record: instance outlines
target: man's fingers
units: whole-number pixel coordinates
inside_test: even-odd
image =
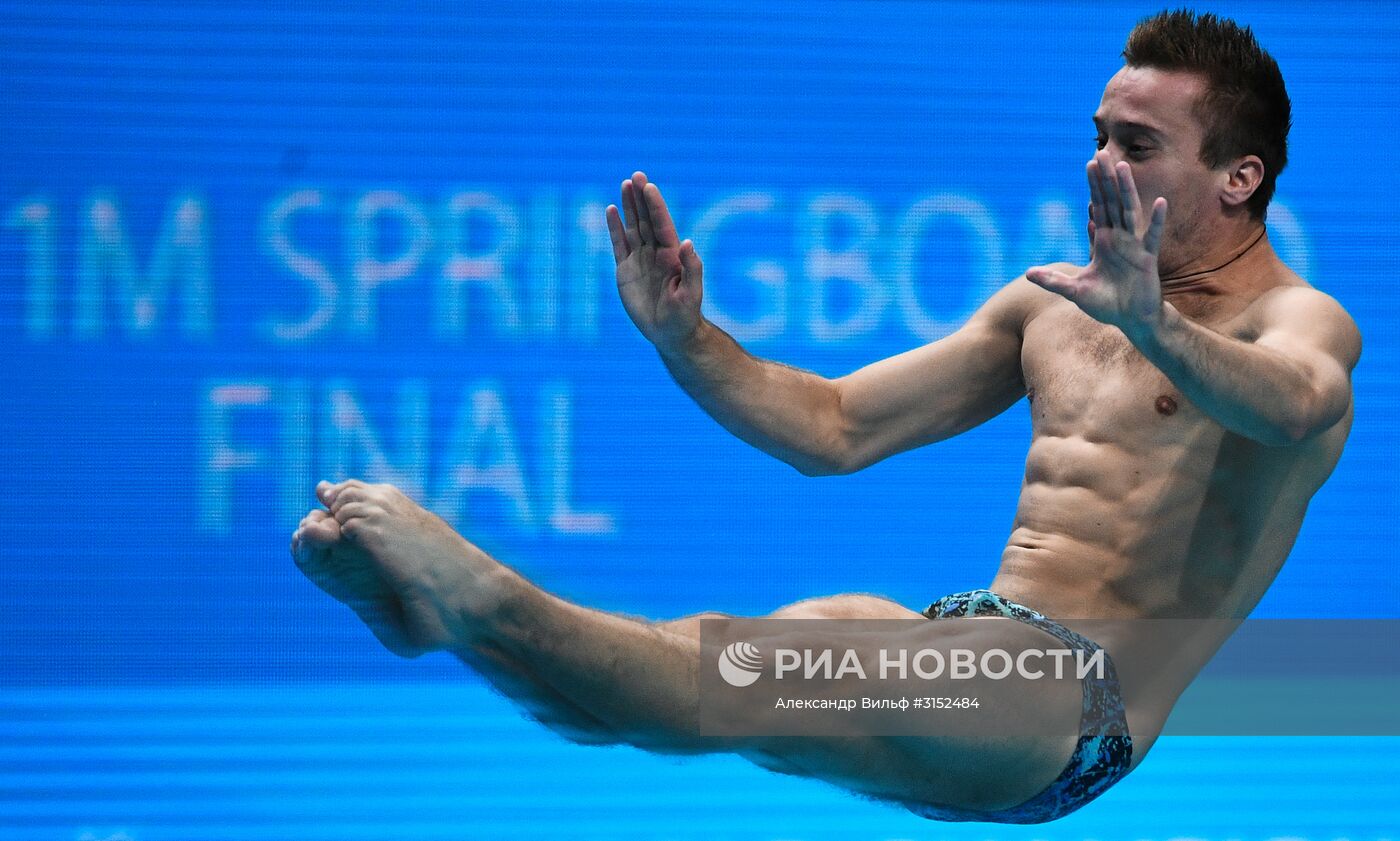
[[[638,225],[639,225],[635,187],[630,178],[622,182],[621,193],[622,209],[625,220],[625,231],[630,248],[637,248],[641,242]]]
[[[619,263],[629,255],[632,250],[644,244],[657,245],[664,247],[677,246],[678,238],[674,223],[658,188],[649,182],[644,172],[638,171],[629,179],[622,181],[621,198],[623,218],[621,229],[625,233],[620,242],[610,210],[608,218],[615,259]]]
[[[1036,267],[1027,270],[1025,274],[1026,278],[1037,285],[1050,291],[1072,299],[1076,281],[1063,273],[1047,268]]]
[[[1159,197],[1154,201],[1147,232],[1144,238],[1144,248],[1155,257],[1159,254],[1160,242],[1164,227],[1167,210],[1167,200],[1163,197]]]
[[[1104,152],[1099,152],[1096,156],[1096,164],[1095,171],[1099,184],[1099,189],[1104,201],[1104,213],[1107,227],[1122,227],[1122,219],[1121,198],[1118,192],[1115,175]]]
[[[1137,224],[1140,208],[1140,200],[1137,193],[1130,166],[1127,162],[1119,162],[1115,168],[1117,186],[1122,202],[1122,215],[1124,227],[1136,236],[1138,232]]]
[[[653,222],[645,193],[645,189],[648,183],[645,174],[639,171],[633,174],[632,179],[633,189],[638,215],[640,240],[644,244],[652,244],[656,242]]]
[[[654,183],[647,183],[643,189],[642,198],[654,237],[654,243],[659,247],[672,247],[679,244],[678,235],[668,209],[659,189]]]
[[[703,265],[697,253],[695,252],[693,242],[687,238],[680,246],[680,256],[682,267],[682,283],[688,286],[698,286],[701,282],[703,271]]]
[[[1110,226],[1123,228],[1125,225],[1123,215],[1125,198],[1119,187],[1116,169],[1116,165],[1110,163],[1107,154],[1103,152],[1104,156],[1100,164],[1099,171],[1102,184],[1102,189],[1108,202],[1108,209]]]
[[[1091,196],[1090,208],[1091,216],[1091,223],[1100,229],[1106,226],[1107,222],[1105,215],[1105,204],[1097,171],[1098,167],[1097,156],[1086,164],[1086,174]]]
[[[606,216],[608,229],[616,263],[621,264],[627,257],[630,252],[625,229],[618,208],[614,205],[609,205],[606,210]]]

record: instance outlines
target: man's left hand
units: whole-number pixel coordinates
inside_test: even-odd
[[[1149,218],[1145,219],[1129,163],[1121,161],[1111,166],[1106,152],[1101,151],[1086,165],[1091,194],[1091,262],[1073,275],[1045,267],[1028,268],[1025,276],[1035,284],[1068,298],[1095,320],[1118,327],[1128,335],[1151,327],[1161,316],[1162,300],[1157,261],[1167,209],[1167,199],[1158,197],[1153,204]]]

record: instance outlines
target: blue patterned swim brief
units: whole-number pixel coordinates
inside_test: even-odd
[[[1102,794],[1128,772],[1133,749],[1116,672],[1106,651],[1102,679],[1092,672],[1082,681],[1083,699],[1079,740],[1066,767],[1047,788],[1018,806],[993,812],[978,811],[913,803],[904,804],[913,812],[927,818],[946,821],[976,821],[1027,824],[1050,821],[1073,812]],[[983,588],[944,596],[923,612],[930,620],[974,616],[996,616],[1012,618],[1052,634],[1070,649],[1093,655],[1101,646],[1039,613]]]

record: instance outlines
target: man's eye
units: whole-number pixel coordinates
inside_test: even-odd
[[[1133,155],[1140,156],[1150,151],[1150,147],[1138,144],[1133,144],[1128,147],[1129,154]]]
[[[1103,149],[1106,145],[1107,139],[1103,136],[1099,136],[1095,138],[1095,144],[1097,149]]]

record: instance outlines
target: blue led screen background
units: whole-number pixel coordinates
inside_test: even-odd
[[[841,478],[810,479],[732,438],[681,393],[617,303],[603,213],[623,177],[642,168],[660,185],[706,263],[706,312],[754,353],[833,376],[949,333],[1000,285],[1035,263],[1085,260],[1083,165],[1093,150],[1091,115],[1133,22],[1157,8],[1137,3],[821,3],[762,4],[416,4],[182,5],[46,3],[1,5],[0,329],[4,333],[0,597],[0,828],[19,838],[476,838],[480,837],[813,838],[1386,838],[1399,824],[1395,739],[1169,739],[1119,789],[1070,819],[1034,830],[937,825],[724,757],[684,761],[566,745],[526,722],[450,656],[399,661],[293,568],[285,544],[318,479],[352,475],[399,484],[543,587],[591,606],[659,618],[712,609],[752,615],[807,596],[876,591],[912,606],[989,581],[1010,525],[1030,431],[1024,401],[975,432]],[[1268,221],[1282,258],[1353,313],[1365,338],[1351,442],[1333,477],[1315,499],[1295,550],[1255,617],[1398,617],[1400,601],[1389,531],[1397,516],[1396,164],[1397,16],[1388,3],[1225,3],[1211,8],[1249,23],[1283,68],[1295,108],[1290,161]]]

